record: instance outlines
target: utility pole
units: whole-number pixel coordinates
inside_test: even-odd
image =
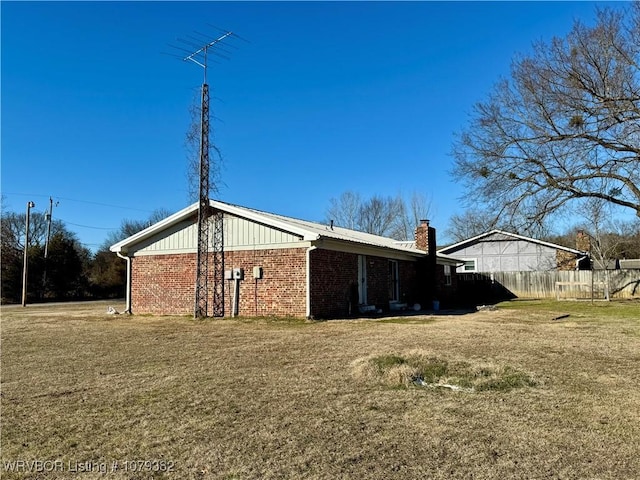
[[[22,306],[25,307],[27,302],[27,287],[28,265],[28,252],[29,240],[30,218],[30,209],[35,207],[35,203],[31,201],[27,202],[25,228],[24,256],[23,269],[23,278],[22,301]]]
[[[52,217],[53,201],[52,196],[49,199],[50,206],[49,204],[49,212],[45,216],[47,223],[47,228],[44,255],[45,261],[48,256],[48,248],[50,240],[51,232]],[[58,206],[59,202],[56,202],[56,206]]]
[[[51,196],[49,199],[49,211],[45,214],[45,218],[47,222],[47,228],[45,245],[44,254],[44,259],[43,284],[43,291],[47,291],[46,290],[47,264],[48,252],[51,234],[52,214],[53,206],[53,199]],[[60,203],[56,202],[56,206]]]
[[[183,60],[193,62],[204,69],[204,78],[202,86],[201,103],[200,165],[199,170],[199,194],[196,268],[194,318],[205,318],[208,314],[209,240],[209,227],[213,216],[213,278],[214,282],[213,297],[214,306],[213,311],[215,317],[224,317],[224,264],[223,241],[223,213],[218,211],[211,212],[209,196],[210,184],[209,174],[210,170],[209,147],[209,87],[207,83],[207,69],[208,51],[220,47],[224,40],[233,35],[229,30],[214,40],[199,44],[197,49],[189,53]],[[184,41],[187,45],[196,46],[192,42]]]

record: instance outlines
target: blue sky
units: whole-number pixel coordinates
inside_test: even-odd
[[[219,33],[212,25],[235,32],[249,42],[235,41],[231,57],[209,65],[213,136],[224,157],[219,198],[223,201],[313,221],[323,220],[330,199],[350,189],[366,196],[420,193],[432,199],[431,220],[443,239],[451,214],[463,212],[462,187],[450,176],[453,134],[464,129],[473,104],[484,99],[499,78],[508,76],[513,55],[528,53],[533,42],[567,34],[576,18],[588,24],[595,20],[595,2],[10,2],[2,1],[1,5],[2,39],[2,192],[8,210],[22,212],[30,200],[36,203],[35,211],[46,211],[51,196],[60,203],[53,211],[92,250],[102,243],[110,229],[117,229],[124,218],[143,219],[158,207],[174,212],[188,205],[184,138],[189,122],[188,106],[196,100],[202,79],[200,67],[163,54],[181,38],[199,31],[213,38]]]

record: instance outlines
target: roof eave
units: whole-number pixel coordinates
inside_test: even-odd
[[[291,233],[298,236],[305,241],[314,241],[320,239],[320,235],[314,232],[288,224],[272,218],[266,219],[259,212],[248,209],[242,209],[233,205],[219,202],[214,200],[210,200],[210,206],[215,209],[234,215],[261,223],[267,223],[274,227]],[[181,210],[161,221],[111,246],[110,251],[117,253],[122,253],[127,252],[129,248],[139,242],[144,240],[168,227],[186,219],[191,215],[198,211],[199,204],[196,202]]]
[[[127,252],[129,247],[141,241],[146,239],[160,231],[183,220],[198,210],[198,204],[195,203],[181,210],[149,227],[144,229],[137,233],[118,242],[110,247],[109,250],[115,253],[123,253]]]
[[[440,265],[460,266],[465,264],[463,260],[452,257],[448,255],[436,252],[436,263]]]
[[[321,237],[314,232],[289,224],[283,222],[277,219],[271,218],[266,218],[261,212],[251,209],[238,207],[234,205],[211,200],[210,203],[213,208],[244,218],[266,224],[301,237],[304,241],[313,241],[318,239]]]

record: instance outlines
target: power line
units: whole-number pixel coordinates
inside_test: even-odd
[[[141,209],[137,208],[118,205],[108,204],[99,202],[91,201],[80,200],[62,197],[55,197],[63,200],[72,201],[80,203],[90,204],[108,207],[113,208],[117,208],[121,209],[138,211],[148,213],[152,213],[152,210]]]
[[[138,211],[148,213],[152,213],[152,210],[141,209],[137,208],[124,206],[120,205],[116,205],[93,201],[87,200],[82,200],[65,197],[54,195],[53,197],[57,199],[74,202],[80,203],[89,204],[121,209]],[[35,194],[25,193],[7,192],[3,192],[4,195],[26,196],[31,197],[40,197],[49,198],[50,195]]]
[[[63,219],[59,219],[66,225],[72,225],[78,227],[93,229],[100,230],[118,230],[119,227],[112,228],[110,227],[100,227],[84,225],[69,222]]]

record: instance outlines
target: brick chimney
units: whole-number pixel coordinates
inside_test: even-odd
[[[424,257],[419,259],[417,263],[416,290],[415,292],[416,300],[424,305],[430,304],[431,301],[438,296],[438,290],[436,256],[436,233],[435,228],[429,226],[429,220],[421,220],[415,231],[415,242],[416,248],[427,253]]]
[[[585,252],[590,252],[591,248],[591,240],[588,234],[585,233],[584,230],[578,230],[576,237],[576,249]]]
[[[436,233],[435,228],[429,226],[429,220],[420,220],[420,224],[416,227],[415,234],[415,240],[416,248],[424,251],[431,255],[435,255],[436,249]]]

